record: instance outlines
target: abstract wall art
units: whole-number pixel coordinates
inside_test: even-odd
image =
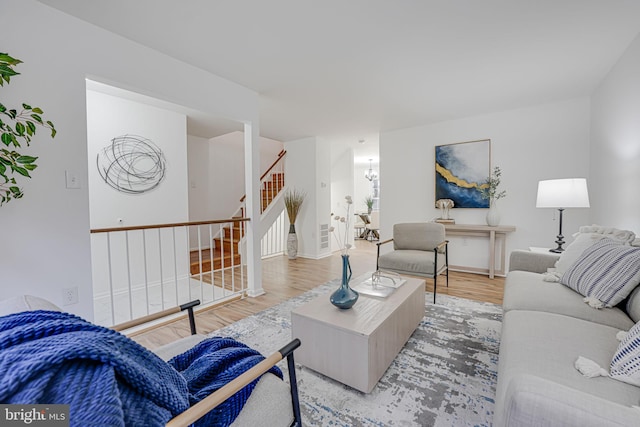
[[[141,136],[127,134],[113,138],[110,144],[101,150],[97,156],[97,167],[101,176],[108,185],[121,192],[129,194],[140,194],[150,191],[159,186],[166,174],[166,160],[161,149],[149,139]]]
[[[482,198],[479,188],[484,184],[490,172],[491,141],[488,139],[437,146],[435,148],[435,200],[444,199],[450,199],[454,201],[454,208],[489,208],[489,200]]]

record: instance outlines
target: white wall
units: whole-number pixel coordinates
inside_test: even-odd
[[[631,230],[640,235],[640,191],[637,187],[640,183],[640,36],[638,36],[623,55],[592,96],[590,190],[592,221],[597,224],[608,225]]]
[[[90,228],[103,228],[183,222],[188,220],[187,146],[186,121],[185,115],[103,93],[87,90],[87,130],[89,175]],[[96,165],[96,157],[106,147],[110,146],[113,138],[127,134],[144,137],[150,140],[163,152],[166,162],[166,169],[164,179],[156,188],[141,194],[130,194],[119,191],[107,184],[101,176]]]
[[[331,162],[329,145],[318,138],[313,137],[284,143],[287,154],[285,177],[287,187],[305,191],[307,195],[303,204],[296,223],[296,231],[298,235],[298,257],[316,259],[326,256],[330,253],[330,248],[320,250],[319,229],[320,224],[329,224],[331,209],[331,184],[330,168]]]
[[[23,153],[39,156],[39,167],[24,186],[25,197],[0,208],[4,229],[3,244],[0,248],[3,299],[26,293],[40,296],[62,305],[62,288],[77,286],[79,290],[79,303],[64,308],[88,319],[93,319],[89,230],[89,206],[87,157],[86,94],[86,78],[109,84],[214,115],[242,122],[258,122],[258,97],[255,92],[115,35],[32,0],[23,0],[19,2],[0,2],[2,50],[24,61],[17,70],[22,73],[2,89],[2,103],[18,107],[22,101],[43,108],[46,117],[55,123],[59,135],[52,142],[43,131]],[[65,189],[65,170],[77,172],[82,188],[75,190]],[[26,33],[24,17],[28,17],[29,27]]]
[[[503,171],[502,188],[507,190],[507,197],[498,201],[502,216],[501,224],[517,226],[517,231],[508,237],[507,250],[532,246],[551,247],[558,231],[555,210],[535,208],[537,181],[544,179],[576,177],[589,177],[589,98],[581,98],[561,102],[382,133],[380,137],[380,179],[383,184],[381,191],[381,235],[383,239],[391,236],[393,223],[409,221],[428,221],[440,214],[434,206],[434,146],[489,138],[492,142],[492,165],[499,165]],[[462,240],[455,238],[450,247],[452,264],[487,268],[486,241]],[[589,209],[567,209],[564,216],[563,234],[570,237],[580,225],[588,223]],[[453,209],[451,214],[457,223],[485,224],[486,209]]]
[[[329,225],[335,227],[335,232],[339,234],[341,243],[344,244],[345,236],[348,244],[354,245],[354,236],[353,225],[355,221],[354,210],[358,204],[358,200],[355,195],[354,162],[354,153],[352,148],[337,144],[331,144],[331,212],[340,217],[346,217],[348,207],[350,214],[349,230],[345,230],[346,224],[339,224],[332,218]],[[331,250],[336,251],[340,249],[335,237],[331,235]],[[345,196],[350,195],[354,203],[350,206],[346,203]]]
[[[209,208],[210,181],[209,174],[209,150],[210,148],[209,139],[188,135],[187,140],[188,168],[189,189],[188,193],[189,199],[189,221],[203,221],[213,219],[210,215]]]

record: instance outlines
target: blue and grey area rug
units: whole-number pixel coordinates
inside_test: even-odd
[[[371,393],[365,394],[299,365],[297,371],[303,425],[310,426],[487,426],[492,425],[502,311],[501,306],[442,295],[438,295],[436,305],[432,304],[432,296],[427,293],[424,319]],[[320,286],[299,296],[219,330],[210,335],[230,336],[268,355],[290,341],[290,313],[293,308],[322,294],[327,295],[339,285],[337,280]],[[286,363],[280,362],[280,366],[286,374]]]

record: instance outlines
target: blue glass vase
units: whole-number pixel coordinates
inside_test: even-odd
[[[340,287],[330,295],[330,302],[335,306],[341,309],[350,309],[356,302],[358,300],[359,294],[348,286],[351,278],[352,274],[348,255],[342,255],[342,279]]]

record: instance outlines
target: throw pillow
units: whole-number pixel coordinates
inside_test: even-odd
[[[609,239],[603,239],[584,250],[578,259],[562,276],[560,282],[576,291],[587,298],[587,302],[594,307],[603,306],[610,307],[617,304],[627,297],[640,281],[640,247],[622,246],[616,242]],[[595,300],[603,304],[593,304],[591,300]]]
[[[634,325],[619,345],[610,365],[610,376],[616,379],[636,386],[640,386],[640,322]]]
[[[555,267],[555,271],[558,275],[560,277],[576,262],[585,250],[600,240],[607,238],[606,235],[595,233],[577,233],[574,241],[569,244],[556,263]],[[617,243],[621,245],[623,243]]]

